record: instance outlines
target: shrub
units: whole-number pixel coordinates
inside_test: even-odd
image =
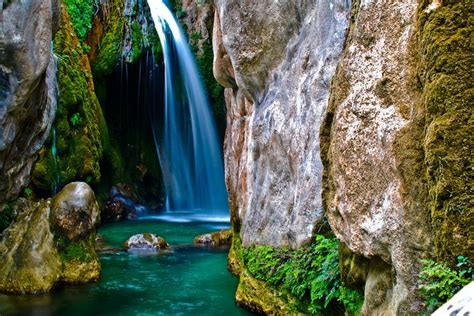
[[[282,286],[301,301],[309,300],[308,311],[313,314],[319,314],[332,303],[339,303],[343,305],[347,314],[358,314],[363,301],[362,295],[356,291],[346,288],[341,281],[339,273],[338,242],[336,238],[327,238],[318,234],[311,245],[295,250],[280,248],[274,248],[267,246],[258,246],[242,249],[242,257],[248,272],[256,278],[276,286]]]
[[[457,262],[456,269],[452,269],[445,264],[436,262],[432,260],[421,260],[423,266],[419,276],[421,281],[420,287],[421,293],[426,302],[426,306],[427,312],[432,312],[449,299],[473,279],[472,269],[472,265],[467,257],[461,256],[457,256]]]

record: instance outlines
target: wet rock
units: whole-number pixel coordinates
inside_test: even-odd
[[[124,248],[128,250],[139,250],[156,251],[160,250],[169,249],[170,245],[161,237],[153,234],[147,233],[142,234],[137,234],[130,237],[124,244]]]
[[[33,294],[47,292],[60,282],[79,283],[94,281],[99,278],[101,269],[100,262],[94,249],[95,229],[98,219],[98,207],[93,193],[88,185],[84,183],[73,183],[68,185],[54,198],[35,203],[21,199],[15,207],[18,215],[14,223],[9,226],[0,236],[0,259],[3,263],[0,267],[0,292],[15,294]]]
[[[19,209],[19,215],[16,221],[0,235],[0,261],[2,262],[0,266],[0,292],[12,294],[39,293],[50,291],[56,283],[60,280],[62,272],[62,266],[61,259],[55,244],[55,239],[50,227],[49,217],[50,215],[50,201],[44,201],[36,203],[29,202],[25,200],[21,200],[16,207]]]
[[[78,240],[87,236],[95,229],[99,222],[100,217],[99,208],[94,193],[88,184],[81,182],[74,182],[65,186],[53,199],[51,217],[54,227],[58,230],[70,240]]]
[[[245,269],[240,275],[240,279],[236,294],[236,303],[241,306],[253,312],[265,315],[303,315],[297,312],[297,308],[298,301],[292,295],[281,289],[277,289],[270,287],[264,282],[252,277]]]
[[[103,222],[113,222],[120,221],[126,219],[135,219],[138,215],[146,212],[147,207],[140,203],[140,200],[132,186],[128,184],[116,184],[111,189],[111,199],[103,204],[104,208],[102,213],[103,217]]]
[[[113,200],[106,201],[103,205],[103,210],[101,213],[101,219],[102,223],[113,222],[115,222],[123,220],[126,218],[127,210],[126,205],[122,202],[121,201],[112,199]]]
[[[14,0],[3,3],[2,12],[2,36],[0,36],[0,202],[15,197],[29,180],[30,172],[39,150],[48,136],[55,115],[57,100],[56,66],[51,50],[51,41],[58,24],[58,11],[59,1],[54,0],[42,1],[24,1]]]
[[[200,235],[196,236],[194,239],[194,244],[196,245],[209,246],[230,246],[232,242],[232,230],[230,229],[226,229],[217,232]]]

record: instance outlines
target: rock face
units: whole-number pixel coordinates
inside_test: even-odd
[[[226,87],[227,123],[225,146],[226,178],[234,233],[239,233],[244,247],[256,244],[297,247],[313,235],[324,215],[346,251],[340,256],[344,278],[364,287],[365,300],[362,315],[388,315],[418,313],[423,307],[417,293],[419,258],[434,255],[438,259],[449,260],[458,255],[472,256],[472,226],[474,206],[472,202],[472,158],[473,136],[466,131],[472,128],[472,72],[465,66],[474,64],[469,39],[473,28],[467,16],[473,13],[474,5],[466,2],[370,1],[337,1],[217,1],[214,35],[214,75]]]
[[[0,259],[3,263],[0,268],[0,292],[15,294],[33,294],[47,292],[60,282],[80,283],[98,280],[100,273],[100,263],[94,248],[95,228],[94,223],[98,223],[98,209],[93,192],[86,183],[73,183],[68,185],[55,198],[33,203],[22,199],[15,205],[19,214],[15,222],[0,235]],[[66,213],[72,220],[66,220],[62,217]],[[76,192],[79,196],[70,196],[71,192]],[[72,199],[68,202],[66,198]]]
[[[14,0],[3,4],[2,13],[2,28],[0,37],[0,202],[16,196],[28,181],[31,169],[37,153],[48,136],[55,115],[57,99],[56,66],[51,51],[51,43],[53,35],[59,25],[59,1],[54,0],[42,1],[24,1]]]
[[[340,55],[349,21],[350,5],[345,1],[316,1],[295,4],[291,2],[217,1],[217,7],[220,29],[214,31],[214,48],[218,53],[215,58],[215,75],[227,89],[226,94],[228,121],[225,145],[226,179],[229,192],[232,217],[242,222],[241,235],[244,246],[255,244],[266,244],[274,246],[299,246],[311,237],[314,226],[323,217],[321,194],[322,166],[320,157],[319,130],[328,102],[330,83]],[[230,59],[235,75],[236,88],[232,88],[231,71],[228,66]]]
[[[124,244],[125,249],[130,250],[150,250],[154,251],[166,249],[171,246],[161,237],[153,234],[147,233],[142,234],[137,234],[130,237]]]
[[[327,198],[327,212],[329,221],[337,237],[356,253],[372,259],[366,277],[364,314],[371,313],[416,312],[417,308],[415,296],[418,260],[430,246],[431,239],[426,214],[423,210],[423,186],[408,188],[399,172],[395,142],[401,131],[413,118],[413,110],[418,97],[411,85],[410,71],[413,67],[410,46],[415,29],[417,1],[396,2],[389,4],[383,1],[373,1],[369,3],[361,3],[356,9],[357,22],[348,37],[347,46],[340,62],[337,75],[333,83],[332,105],[337,109],[330,109],[332,123],[328,156],[329,174],[331,190]],[[421,195],[416,202],[410,195],[411,188]],[[391,273],[393,267],[395,275]]]

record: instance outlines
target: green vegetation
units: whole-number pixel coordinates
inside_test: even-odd
[[[11,223],[14,219],[14,213],[12,204],[8,203],[3,206],[3,210],[0,213],[0,233],[4,231]]]
[[[437,260],[454,261],[458,255],[466,255],[472,258],[474,249],[469,242],[474,220],[474,206],[473,193],[474,181],[472,176],[473,164],[472,146],[474,142],[472,108],[474,101],[474,84],[472,78],[472,66],[474,62],[472,51],[472,44],[474,5],[473,1],[448,1],[435,10],[425,12],[431,1],[426,0],[420,5],[418,14],[420,48],[420,62],[417,69],[419,88],[422,94],[420,107],[423,112],[425,135],[419,138],[424,140],[422,146],[424,152],[429,201],[428,205],[433,227],[436,256]]]
[[[68,13],[68,5],[63,5],[61,12],[62,27],[55,37],[54,51],[58,57],[58,67],[59,99],[55,123],[57,146],[57,158],[60,165],[59,185],[73,181],[83,180],[90,178],[92,183],[97,183],[101,176],[99,164],[108,141],[107,127],[104,120],[101,108],[94,91],[94,86],[88,58],[84,51],[74,27],[72,20]],[[34,188],[44,192],[48,192],[56,185],[55,176],[57,169],[54,158],[50,150],[43,148],[40,152],[40,158],[33,168],[32,181]],[[45,146],[51,146],[51,136]]]
[[[314,242],[310,245],[294,250],[264,246],[258,246],[241,249],[241,256],[246,269],[255,278],[266,282],[274,286],[281,286],[303,302],[307,302],[307,311],[313,314],[319,314],[333,303],[343,305],[346,313],[352,315],[358,313],[362,305],[363,299],[362,295],[356,291],[346,288],[341,281],[339,273],[338,246],[337,239],[317,235]]]
[[[472,264],[467,257],[462,256],[458,256],[456,268],[452,269],[445,264],[436,262],[432,260],[422,260],[423,267],[419,275],[421,282],[420,289],[423,297],[426,301],[427,306],[426,307],[427,312],[431,313],[447,301],[463,287],[473,280],[473,271]]]
[[[77,127],[82,121],[80,114],[80,113],[77,112],[75,113],[71,116],[70,121],[73,127]]]
[[[61,258],[65,261],[78,260],[81,262],[87,262],[95,259],[94,253],[94,242],[95,234],[90,234],[88,238],[78,241],[70,241],[65,238],[61,237],[57,238],[57,247]]]
[[[90,30],[92,25],[92,19],[94,14],[94,10],[95,0],[63,0],[64,4],[65,4],[73,26],[80,40],[83,41]]]

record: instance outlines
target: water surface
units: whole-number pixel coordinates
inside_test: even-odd
[[[120,247],[127,238],[133,234],[147,232],[158,234],[166,239],[174,247],[172,252],[160,255],[139,255],[117,250],[107,253],[101,254],[102,270],[101,279],[96,283],[72,286],[68,285],[50,294],[38,296],[12,296],[0,295],[0,316],[11,315],[250,315],[234,304],[234,294],[239,281],[226,270],[227,251],[223,249],[212,249],[195,247],[191,244],[195,235],[215,230],[226,225],[222,223],[200,222],[177,222],[172,223],[159,220],[144,219],[111,224],[101,228],[100,232],[111,246]]]

